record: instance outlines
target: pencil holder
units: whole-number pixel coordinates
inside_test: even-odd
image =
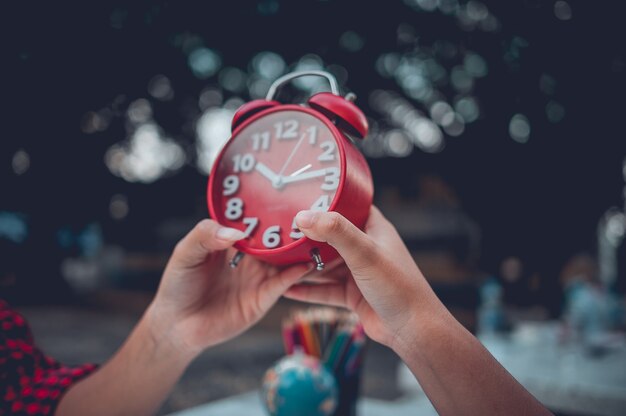
[[[350,375],[340,375],[341,379],[337,380],[338,390],[339,388],[338,397],[339,398],[336,410],[331,414],[334,416],[357,416],[357,402],[359,395],[361,373],[359,370],[357,373]]]
[[[283,322],[282,334],[286,353],[290,356],[301,354],[316,358],[334,377],[338,393],[338,399],[335,408],[327,415],[332,416],[356,416],[363,362],[366,346],[366,338],[362,325],[355,314],[345,311],[329,308],[310,308],[305,310],[295,311]]]

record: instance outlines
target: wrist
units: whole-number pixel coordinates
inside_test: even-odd
[[[415,308],[410,311],[410,317],[402,328],[396,334],[389,346],[404,362],[412,362],[426,355],[427,351],[434,345],[441,345],[444,340],[446,332],[458,324],[442,304],[440,308],[432,308],[428,309],[420,308]]]
[[[180,329],[180,322],[175,319],[169,314],[153,302],[148,308],[143,316],[140,324],[144,327],[146,333],[156,350],[169,355],[187,363],[192,361],[202,350],[202,349],[189,344],[186,340],[183,333]]]

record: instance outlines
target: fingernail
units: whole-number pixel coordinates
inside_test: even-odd
[[[215,235],[219,239],[229,241],[237,241],[245,238],[245,233],[239,230],[233,228],[225,227],[220,227]]]
[[[297,226],[300,228],[309,228],[314,224],[316,217],[316,213],[312,211],[302,211],[298,212],[295,218]]]

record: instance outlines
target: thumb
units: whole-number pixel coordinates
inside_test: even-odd
[[[346,264],[354,274],[358,274],[359,271],[367,269],[378,263],[379,254],[374,241],[339,213],[333,212],[307,211],[300,211],[295,218],[298,228],[309,238],[316,241],[325,242],[335,248],[344,260]]]
[[[224,250],[230,247],[237,241],[245,238],[244,232],[236,229],[222,226],[212,220],[206,219],[200,222],[181,240],[177,244],[172,257],[172,261],[175,261],[179,267],[193,267],[205,261],[206,258],[211,252]]]

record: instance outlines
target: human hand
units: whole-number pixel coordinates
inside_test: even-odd
[[[352,310],[358,314],[368,335],[373,339],[392,348],[401,336],[409,336],[415,331],[402,331],[406,327],[414,327],[415,320],[427,313],[429,317],[446,316],[447,312],[430,288],[394,227],[383,216],[377,208],[373,207],[364,233],[338,213],[305,211],[296,215],[296,223],[302,233],[311,239],[328,243],[338,251],[346,263],[324,272],[311,274],[307,279],[319,282],[315,285],[302,283],[292,286],[284,296],[298,300],[344,307]]]
[[[235,269],[229,267],[229,261],[236,251],[230,247],[237,241],[244,238],[244,233],[238,230],[222,227],[212,220],[203,220],[178,243],[166,267],[157,294],[146,315],[152,332],[158,337],[164,336],[176,343],[177,348],[196,354],[208,347],[227,340],[239,334],[257,322],[270,308],[289,286],[295,282],[311,268],[302,264],[284,268],[270,266],[250,257],[245,257]]]
[[[547,415],[551,414],[507,372],[471,334],[457,322],[438,299],[426,281],[394,228],[376,208],[372,208],[364,233],[338,213],[304,211],[296,215],[296,224],[305,235],[313,240],[326,242],[335,248],[345,261],[344,265],[321,274],[311,273],[305,280],[316,279],[317,285],[298,284],[290,288],[284,295],[293,299],[345,307],[357,312],[367,333],[371,338],[392,348],[410,368],[439,415],[476,415],[480,414],[517,415]]]

